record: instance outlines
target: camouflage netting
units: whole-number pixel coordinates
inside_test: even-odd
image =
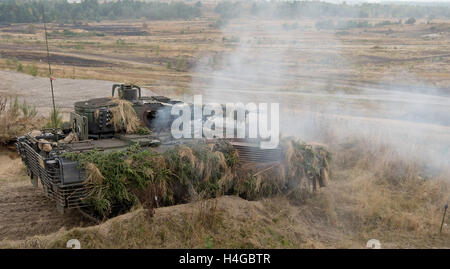
[[[102,218],[110,217],[129,210],[132,206],[140,203],[148,208],[183,203],[198,199],[215,197],[226,194],[238,195],[246,199],[256,199],[282,194],[297,199],[307,197],[304,195],[314,192],[320,186],[325,186],[328,179],[330,155],[325,146],[316,144],[308,144],[291,139],[287,139],[282,142],[283,157],[280,161],[268,164],[243,164],[239,162],[239,157],[236,150],[228,142],[220,141],[215,144],[195,144],[187,146],[177,146],[161,154],[149,149],[143,149],[138,146],[130,147],[124,152],[101,153],[97,151],[88,152],[80,154],[65,154],[69,158],[78,160],[80,166],[87,171],[87,182],[93,187],[91,193],[85,198],[85,202],[92,205],[97,215]]]
[[[109,109],[112,114],[112,122],[116,131],[124,131],[127,133],[135,133],[140,125],[140,123],[138,119],[135,111],[132,104],[128,101],[122,99],[116,98],[111,98],[110,104],[115,105]]]
[[[266,197],[282,193],[293,198],[302,200],[315,191],[320,187],[325,187],[329,178],[329,162],[331,159],[331,155],[326,146],[319,144],[309,144],[293,139],[284,139],[281,144],[282,152],[281,161],[262,165],[253,163],[245,164],[238,171],[238,175],[233,183],[234,187],[238,189],[239,195],[247,199],[257,199],[261,197]]]

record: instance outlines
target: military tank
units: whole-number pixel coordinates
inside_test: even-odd
[[[87,205],[82,201],[91,191],[90,185],[84,183],[86,176],[85,170],[79,168],[77,162],[65,157],[65,153],[77,153],[95,150],[104,152],[125,150],[132,145],[138,144],[142,147],[151,147],[158,152],[162,152],[178,144],[201,143],[209,143],[204,139],[173,139],[170,132],[170,127],[175,117],[171,113],[172,105],[184,103],[164,96],[142,96],[140,87],[135,85],[121,84],[113,84],[111,97],[98,98],[74,102],[74,111],[70,113],[70,121],[59,128],[52,128],[33,131],[17,138],[15,145],[33,185],[37,187],[40,180],[45,195],[56,203],[57,210],[62,214],[67,209],[77,208],[83,210]],[[248,139],[229,139],[229,141],[236,149],[242,162],[272,162],[280,159],[280,148],[262,150],[259,146],[258,141],[252,141]],[[139,133],[141,132],[128,133],[122,130],[117,130],[113,121],[113,112],[120,102],[115,102],[111,100],[124,100],[131,105],[141,125],[146,126],[149,132]],[[191,110],[194,106],[190,104]]]

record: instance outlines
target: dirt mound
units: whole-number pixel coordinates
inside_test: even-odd
[[[83,228],[75,228],[68,231],[61,230],[53,234],[31,237],[26,240],[6,241],[0,241],[0,247],[25,248],[65,248],[67,240],[74,239],[79,240],[82,248],[224,248],[322,248],[326,246],[320,241],[329,243],[326,247],[335,247],[343,242],[340,232],[333,228],[321,232],[310,224],[318,224],[319,228],[324,229],[320,224],[320,217],[309,215],[301,216],[305,211],[293,206],[285,198],[276,198],[260,201],[248,201],[235,196],[223,196],[219,198],[155,209],[153,217],[149,217],[147,209],[139,209],[111,219],[99,225]],[[364,244],[358,245],[353,242],[353,246],[360,247]],[[310,239],[314,238],[315,242]]]
[[[0,248],[65,248],[67,240],[74,239],[79,240],[82,248],[254,248],[365,248],[368,240],[374,238],[381,240],[383,248],[429,248],[434,247],[449,248],[448,231],[441,235],[437,234],[437,226],[432,228],[434,232],[425,232],[419,229],[397,227],[397,229],[367,230],[366,221],[374,221],[361,215],[361,208],[353,203],[362,204],[360,195],[347,196],[349,189],[361,188],[349,181],[347,185],[342,182],[331,182],[329,186],[303,204],[295,205],[284,197],[277,197],[255,201],[248,201],[236,196],[222,196],[217,198],[155,209],[151,217],[146,209],[138,209],[111,219],[99,225],[82,228],[78,227],[42,236],[34,236],[24,240],[0,241]],[[392,220],[383,218],[377,221],[388,223]],[[393,207],[389,205],[383,211]],[[358,227],[361,223],[366,227]]]

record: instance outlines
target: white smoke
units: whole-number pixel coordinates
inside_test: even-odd
[[[361,136],[371,136],[393,148],[406,158],[412,157],[419,158],[432,166],[449,167],[450,153],[450,96],[445,91],[418,78],[407,70],[401,69],[389,74],[382,75],[376,83],[365,83],[366,71],[352,59],[338,35],[330,31],[318,34],[312,21],[291,21],[257,18],[242,18],[232,20],[222,31],[224,45],[227,49],[224,53],[207,55],[197,65],[191,86],[194,91],[202,93],[206,102],[280,102],[280,124],[281,132],[284,136],[293,135],[306,140],[321,140],[324,130],[333,130],[333,134],[343,141],[348,137]]]

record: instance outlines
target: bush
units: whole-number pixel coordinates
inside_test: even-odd
[[[54,112],[53,108],[50,112],[49,120],[48,121],[45,126],[47,128],[60,128],[63,122],[62,118],[62,114],[60,108],[56,107],[56,109]]]
[[[20,62],[17,67],[17,71],[20,72],[24,71],[23,70],[23,66]]]
[[[16,137],[22,135],[27,132],[37,128],[41,128],[41,120],[36,118],[37,114],[36,107],[28,104],[24,101],[20,105],[18,98],[19,97],[9,98],[9,106],[5,106],[8,102],[8,97],[0,97],[0,143],[7,143],[15,140]]]
[[[179,57],[179,59],[177,61],[176,66],[176,70],[179,71],[184,71],[186,66],[186,61],[184,57]]]
[[[416,20],[416,19],[412,17],[410,18],[404,22],[406,23],[404,24],[409,24],[410,25],[415,24]]]
[[[122,39],[118,38],[120,39],[116,40],[116,45],[121,46],[125,46],[126,45],[126,41]]]
[[[29,119],[29,118],[33,118],[37,115],[37,111],[36,106],[28,104],[27,104],[25,100],[24,100],[22,104],[21,103],[20,108],[22,112],[23,117]]]
[[[282,26],[284,30],[294,30],[299,28],[299,26],[297,22],[296,22],[292,24],[290,24],[284,23]]]
[[[28,26],[24,31],[24,33],[29,34],[34,34],[36,33],[35,26],[31,24],[31,25]]]
[[[228,20],[220,18],[213,24],[209,26],[211,26],[215,28],[220,29],[224,28],[228,23]]]
[[[355,21],[351,20],[349,21],[339,21],[336,27],[338,29],[344,30],[348,29],[357,28],[368,28],[373,26],[367,21]]]
[[[28,66],[27,65],[27,69],[26,72],[31,75],[33,76],[37,76],[38,74],[38,66],[37,68],[36,64],[32,63],[34,64],[32,64]]]
[[[387,20],[385,20],[381,22],[376,24],[375,26],[383,26],[395,24],[395,23],[392,22]]]
[[[20,114],[20,106],[18,101],[18,97],[17,96],[14,98],[14,102],[12,98],[10,98],[9,115],[12,119],[16,119]]]

